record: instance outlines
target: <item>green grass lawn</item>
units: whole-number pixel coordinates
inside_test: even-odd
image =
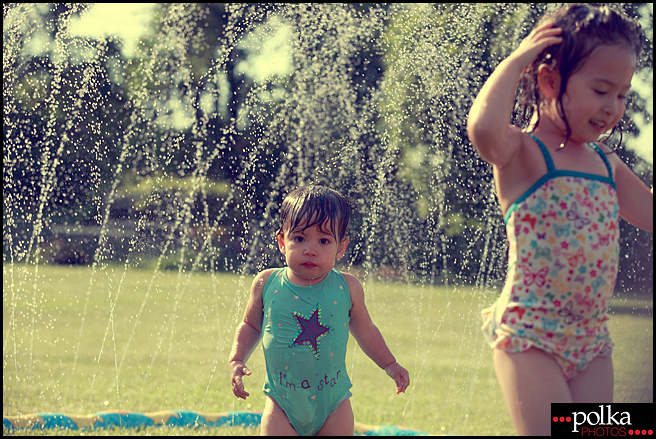
[[[246,402],[232,397],[227,360],[237,322],[241,319],[252,277],[229,274],[158,272],[112,266],[94,272],[89,267],[13,266],[4,264],[3,275],[3,415],[54,412],[80,415],[116,409],[146,412],[175,409],[211,412],[263,409],[264,359],[259,347],[248,363],[254,374],[245,381],[251,396]],[[346,364],[354,387],[352,401],[356,421],[372,425],[400,425],[435,434],[479,435],[514,435],[514,431],[508,415],[492,367],[491,356],[480,331],[480,310],[494,301],[498,291],[482,291],[467,287],[436,287],[390,283],[364,282],[367,307],[398,361],[411,372],[411,386],[405,394],[396,395],[394,383],[351,340]],[[653,402],[653,301],[613,299],[612,308],[616,310],[609,324],[615,345],[615,402]],[[258,434],[259,430],[234,428],[186,430],[171,428],[147,428],[139,434]],[[118,433],[98,430],[92,434],[105,435]]]

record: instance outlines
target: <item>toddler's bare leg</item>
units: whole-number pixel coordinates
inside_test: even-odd
[[[551,356],[536,348],[532,348],[522,353],[510,353],[497,349],[493,349],[493,357],[496,374],[512,420],[518,435],[551,435],[551,403],[572,403],[572,398],[568,385],[561,368]]]
[[[329,415],[323,426],[317,434],[319,436],[352,436],[354,433],[354,417],[350,401],[350,399],[346,399],[338,406],[337,410]]]
[[[614,376],[612,360],[611,356],[598,356],[591,361],[586,368],[569,381],[568,383],[574,403],[611,403],[613,398]]]
[[[261,436],[299,436],[290,423],[284,411],[279,406],[275,400],[268,396],[267,398],[261,420]]]

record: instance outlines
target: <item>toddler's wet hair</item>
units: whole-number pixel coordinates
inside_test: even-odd
[[[276,234],[284,234],[286,229],[288,233],[295,230],[302,225],[304,229],[317,225],[322,232],[332,234],[339,243],[346,235],[351,209],[348,200],[336,191],[327,187],[318,185],[310,185],[297,188],[285,197],[282,204],[281,213],[281,225]],[[330,225],[330,231],[324,228]]]

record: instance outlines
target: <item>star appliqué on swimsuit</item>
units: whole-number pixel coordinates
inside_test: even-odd
[[[319,340],[333,329],[322,324],[320,306],[319,303],[309,318],[298,312],[294,311],[293,314],[297,321],[299,331],[294,339],[290,344],[290,347],[296,345],[305,344],[311,349],[317,360],[319,356]]]

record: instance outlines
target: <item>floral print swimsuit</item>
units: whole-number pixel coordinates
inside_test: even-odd
[[[509,261],[507,278],[501,295],[492,306],[482,311],[484,324],[482,328],[489,346],[509,352],[523,352],[534,346],[553,356],[561,367],[565,378],[569,380],[582,370],[597,356],[611,356],[613,344],[607,328],[608,310],[617,275],[619,247],[619,234],[617,193],[609,162],[598,146],[591,144],[605,162],[609,177],[555,169],[548,151],[541,141],[531,135],[542,151],[549,171],[508,209],[505,218],[507,235],[509,240]]]

